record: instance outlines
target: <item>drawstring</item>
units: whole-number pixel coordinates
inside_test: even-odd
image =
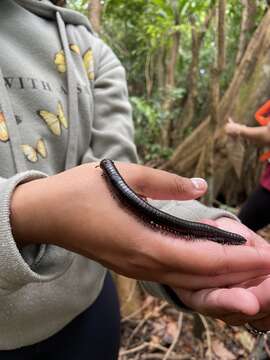
[[[62,44],[65,56],[67,69],[68,98],[68,112],[69,130],[69,134],[65,166],[65,170],[71,168],[77,165],[77,161],[76,157],[77,155],[78,137],[78,106],[77,87],[77,83],[73,66],[72,57],[67,37],[65,24],[59,12],[57,12],[56,15],[57,23]]]
[[[16,172],[23,172],[27,170],[26,161],[21,149],[21,140],[14,113],[13,111],[11,102],[5,86],[5,82],[1,68],[0,69],[0,83],[1,105],[1,110],[3,113],[7,128],[8,131],[10,144],[14,162]]]

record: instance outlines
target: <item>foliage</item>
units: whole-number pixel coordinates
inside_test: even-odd
[[[135,139],[139,152],[141,156],[146,162],[156,160],[160,158],[168,159],[172,152],[171,149],[166,148],[162,147],[159,143],[160,135],[160,131],[165,118],[167,114],[163,112],[160,105],[160,101],[156,100],[150,100],[144,99],[140,97],[131,97],[130,99],[133,106],[133,110],[136,132]]]
[[[87,0],[67,0],[67,6],[72,9],[80,12],[84,14],[85,15],[87,15],[87,9],[89,1]]]

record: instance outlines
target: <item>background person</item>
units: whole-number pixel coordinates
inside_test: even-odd
[[[258,231],[270,223],[270,164],[267,160],[266,166],[259,183],[257,187],[247,200],[241,209],[238,216],[242,223],[254,231]],[[235,122],[230,118],[228,122],[225,126],[225,131],[227,135],[234,137],[240,136],[263,147],[270,146],[270,124],[265,126],[251,127],[241,124]]]

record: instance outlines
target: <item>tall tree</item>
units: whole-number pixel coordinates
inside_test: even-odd
[[[100,33],[101,31],[101,23],[102,9],[102,5],[100,0],[90,0],[88,5],[89,19],[92,25],[95,32]]]
[[[246,49],[251,35],[253,30],[255,26],[255,17],[257,9],[256,1],[252,0],[242,0],[243,8],[241,26],[241,31],[239,41],[238,52],[236,58],[236,64],[239,65]]]
[[[183,104],[182,103],[183,109],[181,113],[181,118],[176,124],[173,130],[173,143],[178,144],[182,141],[185,130],[190,126],[193,120],[195,112],[197,96],[198,92],[198,77],[199,73],[200,53],[203,43],[206,34],[208,30],[214,15],[216,11],[215,2],[214,0],[210,6],[209,13],[207,14],[203,24],[199,27],[194,16],[190,16],[191,32],[191,45],[192,59],[188,69],[186,84],[187,82],[187,95],[185,100]]]

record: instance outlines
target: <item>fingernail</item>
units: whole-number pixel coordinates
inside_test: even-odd
[[[192,178],[191,180],[194,186],[197,190],[202,190],[206,188],[207,186],[207,184],[205,180],[201,178]]]

